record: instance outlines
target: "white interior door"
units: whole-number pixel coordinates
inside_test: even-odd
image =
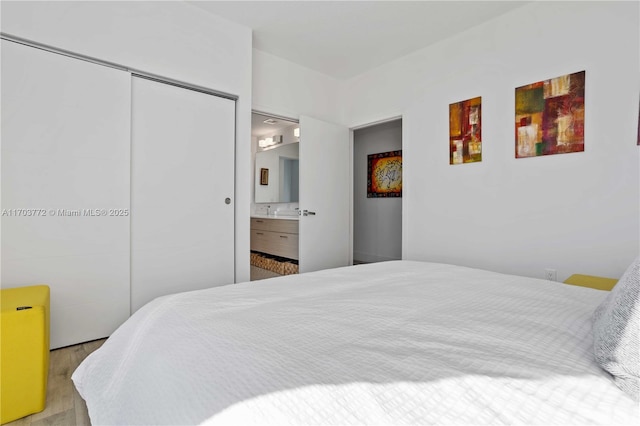
[[[235,101],[142,78],[134,77],[132,81],[132,134],[131,255],[131,291],[132,313],[157,296],[234,283],[234,199]]]
[[[350,259],[350,173],[349,130],[345,127],[304,116],[300,117],[300,169],[299,173],[300,185],[300,209],[302,213],[299,230],[299,265],[301,273],[349,265]]]
[[[2,287],[17,287],[47,283],[50,287],[50,345],[55,348],[109,336],[129,315],[129,219],[128,215],[130,192],[130,73],[3,40],[2,45],[2,117],[1,127],[2,149],[1,185],[2,221]]]

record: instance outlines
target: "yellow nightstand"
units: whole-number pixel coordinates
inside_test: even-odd
[[[4,288],[0,290],[1,313],[0,322],[0,423],[5,423],[41,411],[45,408],[47,380],[49,364],[49,317],[50,289],[45,284],[18,288]]]
[[[618,280],[618,279],[607,278],[603,277],[587,275],[578,274],[574,274],[567,278],[564,282],[566,284],[581,286],[592,288],[600,290],[610,291],[614,287]]]

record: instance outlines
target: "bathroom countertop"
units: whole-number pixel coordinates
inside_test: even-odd
[[[253,214],[252,213],[251,218],[271,219],[286,220],[299,220],[299,216],[279,215],[273,214],[269,215],[263,214]]]

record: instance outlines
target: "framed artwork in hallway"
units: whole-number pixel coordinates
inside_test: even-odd
[[[386,152],[368,155],[367,196],[369,198],[394,197],[402,197],[402,150]]]

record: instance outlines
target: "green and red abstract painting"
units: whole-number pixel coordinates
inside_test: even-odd
[[[585,71],[561,76],[516,88],[515,93],[515,158],[531,157],[584,151],[585,81]]]

